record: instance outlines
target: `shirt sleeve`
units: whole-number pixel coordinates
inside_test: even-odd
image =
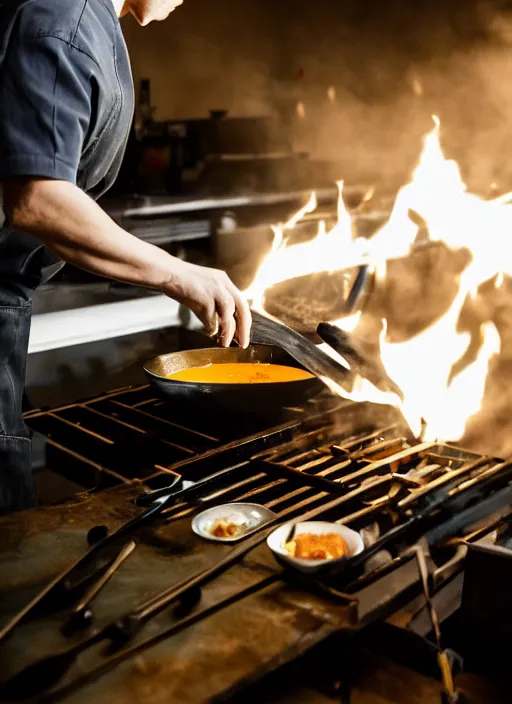
[[[78,168],[91,117],[91,84],[88,74],[91,59],[65,41],[53,36],[45,36],[22,41],[13,38],[9,43],[7,53],[0,67],[0,180],[23,176],[41,177],[76,182]]]

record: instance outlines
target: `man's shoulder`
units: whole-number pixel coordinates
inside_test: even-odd
[[[34,38],[52,36],[68,42],[73,42],[78,39],[84,28],[90,34],[91,25],[97,24],[105,29],[114,26],[115,17],[111,0],[0,0],[0,26],[3,30],[10,26],[16,33],[21,34],[26,38]]]

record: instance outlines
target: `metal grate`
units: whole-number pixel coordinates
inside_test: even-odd
[[[46,467],[88,489],[102,489],[137,479],[145,481],[170,472],[170,467],[194,457],[212,453],[227,457],[237,452],[247,458],[270,444],[277,444],[286,436],[291,436],[305,418],[347,405],[339,399],[325,396],[313,400],[303,408],[290,408],[276,418],[266,418],[202,412],[181,407],[175,408],[155,397],[148,386],[120,389],[97,397],[53,409],[32,411],[26,414],[25,420],[30,429],[44,438],[46,449]]]
[[[172,467],[174,471],[192,480],[198,480],[232,464],[231,482],[223,475],[222,484],[201,499],[205,503],[248,501],[263,504],[283,518],[294,516],[324,506],[322,517],[353,525],[357,529],[369,529],[367,540],[374,539],[393,526],[408,521],[415,508],[424,504],[432,492],[476,480],[497,465],[496,460],[479,456],[452,446],[433,442],[418,444],[398,432],[398,424],[391,424],[383,428],[350,435],[339,429],[339,411],[318,417],[312,423],[323,421],[318,427],[308,428],[307,423],[289,440],[255,455],[246,462],[219,453],[209,453]],[[187,515],[197,509],[179,507],[168,510],[168,516]],[[160,475],[149,480],[148,484],[153,488],[160,487],[166,478]]]
[[[284,520],[314,511],[323,518],[345,523],[362,532],[368,547],[398,527],[405,528],[395,554],[419,538],[411,528],[418,511],[429,511],[432,499],[450,495],[475,484],[475,492],[468,499],[482,501],[509,481],[510,465],[497,466],[498,460],[477,455],[447,444],[417,442],[398,422],[384,423],[382,419],[390,416],[389,409],[347,402],[330,395],[321,396],[301,408],[289,409],[273,424],[266,419],[177,409],[153,396],[148,386],[119,391],[53,410],[30,412],[25,419],[31,428],[47,437],[47,467],[86,487],[99,489],[138,479],[150,490],[165,487],[178,475],[194,482],[211,476],[213,480],[193,505],[179,505],[165,511],[167,520],[191,515],[199,504],[250,501],[267,506]],[[447,511],[442,522],[467,506],[464,501]],[[433,511],[433,525],[440,524],[440,517]]]
[[[419,443],[398,432],[400,427],[396,423],[370,432],[349,433],[340,429],[339,420],[346,408],[313,419],[312,429],[305,423],[292,438],[245,461],[220,453],[209,453],[174,466],[173,470],[192,480],[199,480],[231,465],[229,478],[224,471],[218,483],[192,505],[182,504],[163,512],[168,522],[191,517],[199,507],[237,501],[247,501],[264,505],[276,513],[280,520],[295,519],[314,512],[315,518],[343,523],[361,532],[365,543],[365,563],[351,574],[343,574],[343,593],[328,585],[316,585],[324,595],[346,603],[350,593],[352,606],[356,609],[355,623],[362,624],[388,616],[421,592],[421,583],[414,554],[408,550],[423,536],[432,530],[433,568],[437,586],[449,580],[462,569],[464,554],[461,541],[475,539],[491,530],[496,518],[491,509],[482,515],[477,532],[464,518],[464,511],[479,501],[489,500],[511,480],[512,463],[500,463],[494,458],[480,456],[453,446],[434,442]],[[161,487],[168,478],[161,475],[147,482],[153,488]],[[312,584],[305,584],[296,576],[286,572],[286,577],[310,589]],[[451,548],[446,548],[446,541],[456,535],[458,539]],[[441,548],[440,555],[436,554],[438,544]]]

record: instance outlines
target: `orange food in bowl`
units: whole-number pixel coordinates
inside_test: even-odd
[[[318,534],[300,533],[295,536],[290,542],[286,543],[285,547],[291,557],[302,559],[317,560],[322,560],[337,559],[348,556],[348,548],[344,539],[337,533]]]

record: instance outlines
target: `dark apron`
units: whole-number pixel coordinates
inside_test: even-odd
[[[35,238],[5,226],[0,228],[0,514],[32,507],[36,504],[36,496],[31,467],[31,436],[23,420],[22,408],[31,318],[31,298],[36,287],[50,278],[64,265]],[[0,210],[0,223],[3,216]]]

